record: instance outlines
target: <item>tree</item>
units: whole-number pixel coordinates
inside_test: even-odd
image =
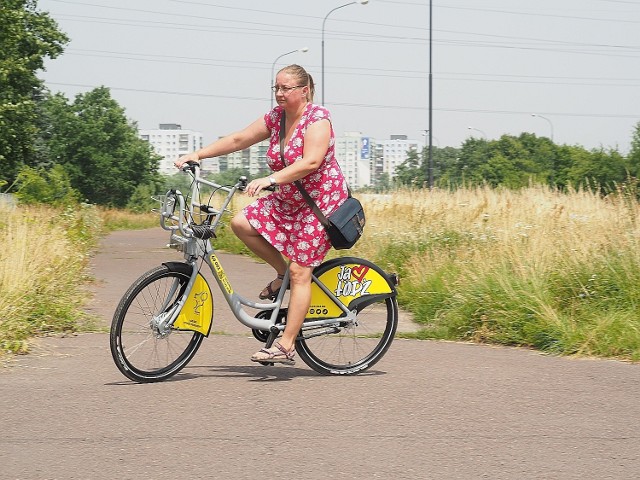
[[[627,157],[627,162],[630,174],[634,177],[638,178],[640,175],[640,122],[638,122],[635,127],[632,137],[630,151]]]
[[[36,105],[43,89],[42,81],[35,74],[44,68],[44,58],[57,58],[63,51],[63,47],[68,41],[67,36],[58,29],[56,22],[45,13],[37,11],[37,0],[2,0],[0,11],[0,163],[4,166],[0,171],[0,180],[13,181],[22,165],[34,165],[36,161],[35,137],[37,133],[37,122]]]
[[[211,175],[212,181],[221,185],[235,185],[235,184],[241,176],[245,176],[250,179],[250,176],[248,170],[240,168],[231,168],[233,169],[224,170],[217,174]]]
[[[420,160],[418,152],[412,149],[407,152],[407,159],[395,169],[395,180],[398,185],[420,187],[425,179],[425,172],[420,169]]]
[[[460,150],[458,160],[448,174],[448,177],[457,182],[458,181],[467,185],[475,185],[483,183],[482,168],[487,162],[489,154],[489,143],[482,139],[468,138],[463,144]]]
[[[79,199],[79,193],[71,187],[69,177],[67,173],[61,165],[57,165],[48,170],[42,168],[36,169],[25,165],[21,170],[16,179],[16,190],[15,194],[21,203],[30,204],[37,204],[42,203],[57,206],[65,206],[77,204]]]
[[[434,183],[441,188],[449,188],[461,185],[462,181],[459,162],[460,158],[460,149],[452,147],[436,147],[432,149],[432,155],[434,175]],[[421,171],[428,172],[428,147],[424,147],[422,154],[422,160]]]
[[[49,126],[43,135],[48,146],[48,153],[52,162],[62,164],[69,174],[72,186],[80,192],[87,201],[102,205],[117,207],[125,207],[138,186],[146,185],[156,193],[161,183],[157,170],[159,157],[153,153],[149,144],[138,137],[136,127],[128,122],[123,108],[111,98],[109,88],[99,87],[87,93],[78,95],[72,105],[68,105],[65,97],[60,94],[48,97],[45,110],[55,122]]]
[[[580,148],[576,148],[572,159],[571,166],[568,170],[568,180],[574,188],[588,188],[596,190],[602,190],[605,194],[615,190],[617,185],[624,183],[627,179],[627,166],[624,157],[614,149],[607,152],[601,148],[590,151]]]

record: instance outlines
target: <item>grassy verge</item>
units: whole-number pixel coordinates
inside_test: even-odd
[[[158,214],[138,214],[120,210],[99,208],[94,206],[84,205],[63,210],[41,207],[20,206],[16,208],[0,207],[0,234],[4,241],[4,247],[0,253],[0,357],[7,353],[24,353],[28,351],[30,337],[92,329],[94,321],[82,310],[86,300],[85,284],[92,279],[86,277],[86,267],[89,256],[102,235],[111,231],[149,228],[158,226]]]
[[[394,196],[365,199],[368,217],[367,233],[354,252],[401,274],[400,302],[423,327],[418,338],[461,340],[533,347],[546,352],[568,355],[590,355],[640,360],[640,228],[638,224],[640,209],[635,199],[616,196],[605,198],[586,192],[558,193],[542,188],[531,188],[517,192],[480,188],[455,192],[402,192]]]
[[[543,187],[532,187],[520,191],[494,190],[487,188],[462,189],[455,192],[435,191],[402,191],[389,195],[360,195],[367,214],[367,229],[361,240],[351,251],[331,252],[329,256],[356,256],[371,259],[386,270],[400,273],[399,303],[423,327],[413,338],[458,340],[530,347],[554,354],[610,357],[636,361],[640,359],[640,208],[635,198],[622,196],[603,197],[589,192],[558,193]],[[215,246],[236,253],[246,253],[246,248],[228,231],[223,231]]]
[[[150,212],[146,213],[134,213],[129,211],[113,209],[99,208],[98,210],[102,223],[104,232],[109,232],[119,230],[134,230],[157,227],[159,224],[159,214]]]
[[[367,212],[367,229],[362,239],[353,250],[330,253],[368,258],[387,270],[400,273],[399,302],[422,327],[416,338],[460,340],[531,347],[554,354],[610,357],[640,361],[640,207],[634,198],[619,196],[605,198],[586,192],[558,193],[539,186],[516,192],[481,188],[451,192],[405,191],[387,195],[360,195]],[[77,330],[87,323],[82,311],[84,271],[88,254],[104,230],[157,227],[157,214],[142,215],[87,207],[64,212],[22,207],[1,212],[0,231],[6,246],[0,254],[0,351],[26,352],[29,336]],[[224,224],[215,245],[219,250],[247,254],[247,249]],[[241,196],[231,210],[237,211],[249,200]]]
[[[77,207],[63,211],[39,207],[20,207],[16,208],[0,207],[0,234],[3,239],[3,248],[0,252],[0,357],[4,352],[23,353],[27,351],[29,338],[38,335],[75,331],[87,325],[90,320],[82,311],[84,296],[85,267],[89,252],[94,248],[102,225],[94,207]]]

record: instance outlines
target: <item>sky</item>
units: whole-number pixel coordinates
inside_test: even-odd
[[[324,104],[331,112],[336,135],[354,131],[381,141],[397,134],[425,141],[425,131],[432,130],[433,145],[458,147],[469,137],[493,139],[528,132],[551,138],[557,143],[628,152],[635,127],[640,118],[640,0],[434,0],[430,29],[429,0],[370,0],[367,5],[341,0],[39,0],[38,9],[49,13],[71,40],[62,56],[48,62],[40,75],[52,92],[61,92],[70,98],[104,84],[140,129],[157,128],[160,123],[178,123],[184,128],[202,132],[206,143],[240,129],[265,114],[271,107],[272,72],[294,62],[306,68],[316,81],[316,103]],[[429,76],[432,80],[431,129],[429,122]],[[324,32],[324,99],[322,93],[322,39]]]

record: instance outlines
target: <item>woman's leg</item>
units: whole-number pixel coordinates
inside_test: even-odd
[[[250,250],[265,261],[274,268],[279,275],[283,275],[287,268],[287,264],[281,253],[274,247],[258,232],[250,225],[247,219],[241,211],[235,215],[231,221],[231,227],[236,236],[245,243]],[[274,280],[271,286],[275,289],[279,288],[282,280],[278,280],[279,284]]]
[[[289,266],[290,276],[290,283],[291,291],[288,305],[286,326],[279,343],[284,349],[288,351],[294,348],[295,342],[301,327],[308,312],[311,300],[311,279],[313,267],[302,266],[292,261]]]
[[[291,284],[291,292],[288,307],[286,325],[282,336],[278,341],[280,348],[276,345],[268,349],[262,349],[252,356],[252,361],[267,361],[271,360],[275,362],[293,363],[293,357],[290,355],[295,345],[295,341],[309,309],[311,297],[311,278],[313,267],[302,266],[294,262],[291,262],[289,268]],[[272,358],[275,354],[276,358]]]

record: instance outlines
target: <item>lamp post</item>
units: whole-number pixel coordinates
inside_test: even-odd
[[[537,114],[532,112],[531,117],[537,117],[541,118],[545,120],[549,123],[550,129],[550,139],[553,144],[554,140],[554,129],[553,124],[550,119],[542,115]],[[551,160],[550,185],[553,187],[555,183],[555,159],[551,156]]]
[[[533,117],[537,117],[541,118],[545,120],[549,123],[550,129],[550,138],[553,143],[554,139],[554,129],[553,124],[550,119],[542,115],[536,114],[537,113],[532,113],[531,116]]]
[[[290,54],[298,52],[306,53],[309,50],[307,46],[302,48],[298,49],[287,52],[283,54],[282,54],[275,59],[272,65],[271,78],[271,83],[270,87],[274,85],[275,79],[275,66],[278,60],[283,57]],[[273,109],[273,103],[274,95],[271,95],[271,109]]]
[[[424,133],[421,134],[426,138],[430,137],[430,130],[422,130]],[[439,149],[440,147],[439,139],[437,137],[433,136],[432,139],[436,141],[436,145]],[[428,146],[428,140],[424,140],[427,144]]]
[[[339,9],[355,4],[359,4],[366,5],[369,0],[356,0],[358,1],[353,1],[334,8],[327,13],[323,20],[322,26],[321,55],[321,79],[322,87],[321,91],[322,97],[322,105],[326,104],[325,103],[325,96],[324,92],[325,88],[325,75],[324,77],[325,69],[325,39],[325,24],[327,19],[331,13]]]
[[[471,126],[469,126],[468,129],[470,130],[474,130],[482,134],[485,140],[487,140],[487,136],[484,131],[481,130]]]
[[[433,89],[432,66],[432,21],[433,15],[432,0],[429,0],[429,63],[428,86],[429,109],[428,114],[429,135],[428,154],[428,184],[429,190],[432,190],[434,186],[432,140],[433,123],[432,125],[433,109],[432,93]]]

